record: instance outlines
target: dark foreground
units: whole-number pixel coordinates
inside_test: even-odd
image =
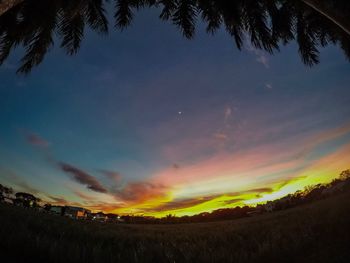
[[[73,221],[67,218],[40,213],[22,208],[0,205],[0,252],[1,262],[59,262],[192,262],[350,262],[350,193],[345,193],[334,197],[299,207],[279,212],[231,221],[169,225],[120,225]]]

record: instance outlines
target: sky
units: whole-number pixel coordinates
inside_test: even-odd
[[[16,68],[23,51],[19,48],[0,69],[0,183],[13,187],[17,191],[29,192],[52,204],[81,206],[97,211],[158,216],[173,215],[190,215],[221,208],[256,204],[284,196],[311,184],[326,183],[337,177],[341,171],[350,168],[350,65],[338,47],[332,46],[321,49],[321,63],[311,68],[302,63],[295,43],[282,47],[279,53],[270,55],[246,45],[242,51],[237,50],[231,38],[222,30],[213,36],[205,33],[205,27],[199,23],[194,39],[186,40],[172,24],[159,21],[157,9],[139,11],[130,27],[122,32],[111,30],[110,35],[101,37],[88,30],[78,55],[70,57],[57,47],[52,48],[44,62],[27,76],[15,75]]]

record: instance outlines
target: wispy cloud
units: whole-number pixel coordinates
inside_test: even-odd
[[[226,122],[232,115],[233,110],[232,109],[230,106],[227,106],[225,109],[224,116]]]
[[[66,163],[60,162],[58,164],[62,171],[63,171],[68,174],[77,182],[81,184],[86,186],[89,189],[96,192],[102,193],[106,193],[108,192],[106,188],[93,176],[82,170],[78,168]]]
[[[37,134],[35,133],[29,133],[26,135],[26,139],[28,143],[34,146],[39,147],[45,148],[49,146],[50,144],[49,142]]]
[[[52,200],[50,202],[54,204],[61,205],[67,205],[69,202],[65,199],[62,197],[57,197],[49,195],[48,198]]]
[[[37,194],[41,193],[41,191],[24,181],[21,180],[21,181],[16,182],[16,186],[23,191],[36,195],[34,194]]]
[[[148,210],[148,212],[159,212],[176,210],[189,208],[207,202],[216,198],[217,198],[216,194],[215,196],[208,196],[195,198],[189,199],[181,199],[175,200],[161,204],[155,207]]]
[[[269,68],[270,67],[269,65],[269,61],[266,55],[262,54],[258,54],[260,55],[257,55],[257,57],[256,61],[262,64],[262,66],[263,64],[265,68]]]
[[[271,83],[266,83],[265,86],[265,88],[269,90],[273,89],[273,87]]]
[[[96,199],[92,196],[86,194],[77,190],[73,190],[73,193],[77,196],[85,201],[92,201]]]
[[[250,53],[254,54],[256,57],[256,61],[261,64],[266,68],[268,68],[270,67],[269,63],[269,59],[264,51],[257,49],[256,48],[252,46],[250,41],[245,41],[245,49]]]
[[[228,135],[226,133],[220,132],[214,133],[214,138],[224,141],[228,140]]]
[[[122,177],[120,173],[118,172],[106,170],[100,170],[100,172],[114,183],[119,183]]]

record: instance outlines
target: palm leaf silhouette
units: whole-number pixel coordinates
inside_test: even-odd
[[[186,38],[194,38],[197,19],[200,18],[206,25],[206,31],[212,34],[222,27],[233,39],[238,49],[242,48],[247,39],[254,48],[264,50],[270,53],[278,51],[280,45],[285,45],[295,40],[299,47],[299,54],[304,64],[310,66],[319,63],[319,48],[332,44],[338,45],[343,51],[346,57],[350,59],[350,36],[344,29],[349,21],[350,1],[342,0],[236,0],[232,1],[224,0],[114,0],[114,10],[115,28],[124,29],[132,23],[134,12],[142,8],[155,7],[160,11],[160,19],[172,22]],[[0,65],[4,63],[13,50],[19,46],[23,47],[25,52],[18,70],[19,73],[29,73],[31,69],[42,62],[46,54],[54,44],[55,39],[60,42],[60,47],[64,49],[69,56],[77,53],[83,40],[86,27],[100,34],[107,34],[108,28],[105,5],[109,0],[20,0],[11,2],[13,6],[9,8],[9,1],[3,0],[0,4],[0,10],[8,10],[0,16]],[[328,10],[329,14],[324,15]],[[316,2],[320,3],[317,7]]]

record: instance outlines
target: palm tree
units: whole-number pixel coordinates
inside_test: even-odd
[[[53,36],[56,32],[61,39],[61,47],[65,49],[69,55],[76,53],[79,48],[83,37],[85,25],[88,24],[88,26],[99,33],[106,33],[108,30],[108,25],[103,6],[103,0],[78,0],[74,1],[64,0],[26,0],[14,6],[0,17],[0,64],[4,62],[10,53],[16,46],[21,45],[25,46],[25,54],[21,61],[21,65],[17,72],[24,73],[29,73],[31,69],[41,63],[45,55],[53,45]]]
[[[336,24],[323,15],[308,6],[301,3],[296,3],[293,8],[296,31],[295,33],[297,42],[299,46],[299,52],[304,63],[308,65],[312,65],[319,62],[319,54],[318,47],[324,47],[330,44],[335,44],[339,43],[347,58],[350,58],[349,46],[350,36]]]
[[[345,32],[350,35],[350,24],[348,20],[341,16],[334,10],[334,6],[329,6],[332,1],[316,0],[302,0],[305,4],[309,6],[319,13],[321,14],[328,19],[341,28]],[[350,15],[349,13],[346,15]],[[348,2],[350,1],[345,1]]]
[[[157,7],[160,11],[160,18],[173,23],[182,33],[187,38],[194,38],[196,23],[200,18],[207,26],[207,32],[212,33],[223,26],[234,40],[238,49],[242,48],[245,42],[250,42],[255,49],[262,49],[270,53],[278,51],[281,44],[285,45],[294,40],[298,43],[300,56],[305,64],[311,66],[319,62],[319,47],[331,44],[339,44],[346,56],[350,59],[350,39],[348,23],[350,19],[345,15],[350,13],[350,1],[340,0],[239,0],[232,1],[221,0],[114,0],[114,12],[115,26],[119,29],[123,29],[131,24],[135,11],[148,7]],[[0,65],[4,62],[15,47],[22,45],[25,49],[25,54],[21,61],[21,65],[17,72],[28,73],[34,67],[41,63],[45,55],[54,44],[53,34],[57,34],[60,47],[64,49],[68,55],[74,55],[79,49],[86,26],[99,33],[108,33],[108,26],[104,6],[108,0],[4,0],[0,1]]]

